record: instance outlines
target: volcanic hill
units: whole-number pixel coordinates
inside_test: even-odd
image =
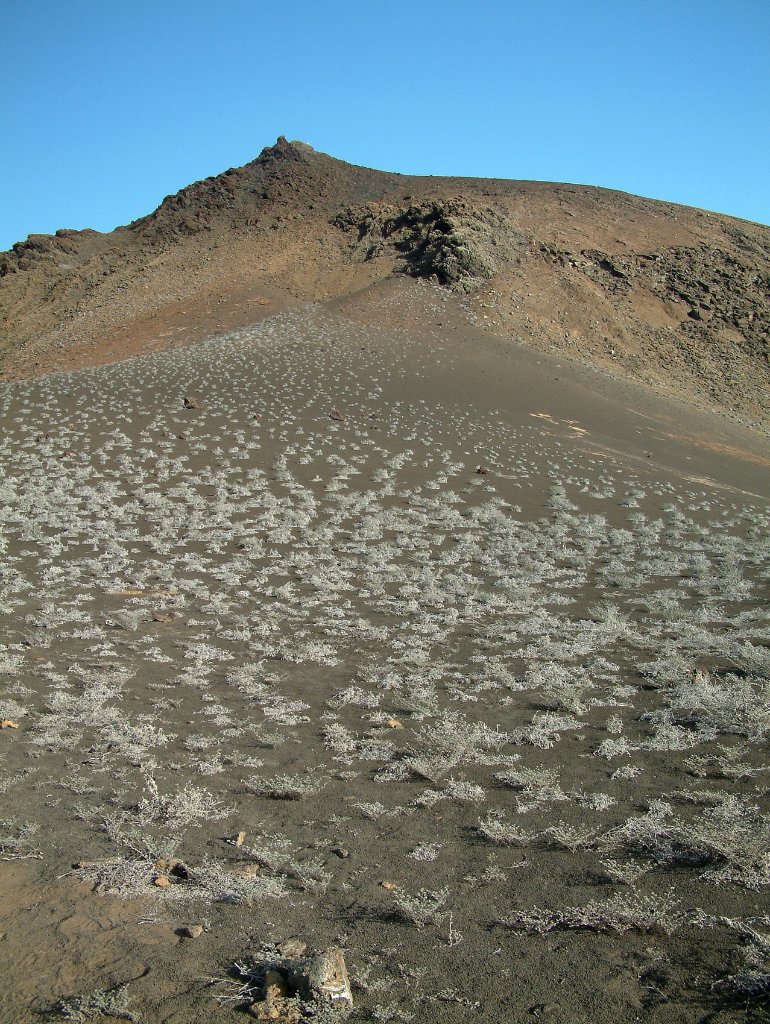
[[[0,358],[6,379],[36,376],[49,371],[96,365],[222,333],[297,304],[349,296],[398,273],[432,279],[461,296],[465,315],[488,332],[601,365],[614,372],[755,424],[768,425],[770,310],[770,228],[730,217],[599,188],[541,182],[402,175],[353,166],[282,137],[250,163],[196,183],[165,199],[153,213],[109,233],[60,229],[55,235],[33,235],[0,256]]]
[[[770,480],[766,429],[769,228],[594,188],[541,183],[407,177],[350,166],[283,138],[251,164],[189,187],[128,227],[33,237],[0,259],[4,373],[0,386],[0,795],[0,1023],[127,1020],[153,1024],[236,1024],[240,1021],[603,1024],[766,1024],[770,995]]]

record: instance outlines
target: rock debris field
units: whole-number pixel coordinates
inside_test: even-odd
[[[709,480],[684,464],[705,456],[661,428],[652,457],[610,423],[632,423],[634,393],[604,407],[620,384],[595,374],[584,418],[565,417],[555,398],[585,371],[513,348],[491,378],[480,340],[450,339],[451,302],[430,286],[408,283],[381,296],[378,323],[312,304],[223,337],[125,363],[3,385],[0,715],[2,1019],[9,1024],[40,1020],[235,1023],[242,1019],[420,1021],[736,1021],[766,1019],[770,986],[770,832],[767,743],[770,732],[770,659],[767,472],[761,455],[714,456]],[[279,992],[288,939],[345,956],[353,1001]],[[411,302],[415,316],[442,326],[411,331],[401,325]],[[524,384],[530,371],[554,381],[535,395]]]

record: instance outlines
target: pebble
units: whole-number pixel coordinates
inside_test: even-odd
[[[256,863],[244,863],[239,865],[238,865],[233,869],[233,873],[242,878],[254,878],[260,873],[260,865]]]
[[[266,971],[264,985],[265,999],[269,1001],[286,997],[289,993],[289,989],[285,978],[282,973],[274,969]]]
[[[288,959],[294,959],[302,957],[307,950],[307,943],[299,937],[290,937],[280,942],[276,947],[281,955]]]

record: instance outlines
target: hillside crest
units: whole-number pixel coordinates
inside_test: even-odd
[[[247,164],[192,184],[165,198],[153,212],[109,233],[63,229],[52,235],[33,235],[0,256],[0,312],[4,322],[0,353],[8,377],[115,359],[164,344],[166,337],[193,339],[241,325],[258,315],[299,302],[334,300],[398,274],[428,279],[462,296],[472,318],[494,333],[592,362],[754,422],[768,422],[768,347],[770,343],[770,227],[600,188],[556,183],[402,175],[349,164],[282,136]]]

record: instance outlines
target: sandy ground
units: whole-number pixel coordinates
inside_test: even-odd
[[[770,732],[767,526],[770,521],[769,455],[760,435],[570,360],[512,344],[474,328],[446,290],[402,278],[328,304],[301,304],[225,336],[105,366],[3,385],[3,646],[0,650],[0,787],[3,792],[0,1015],[4,1021],[135,1019],[147,1024],[238,1021],[260,990],[240,991],[287,937],[343,947],[353,983],[354,1019],[386,1021],[740,1021],[766,1018],[768,931],[767,737]]]

